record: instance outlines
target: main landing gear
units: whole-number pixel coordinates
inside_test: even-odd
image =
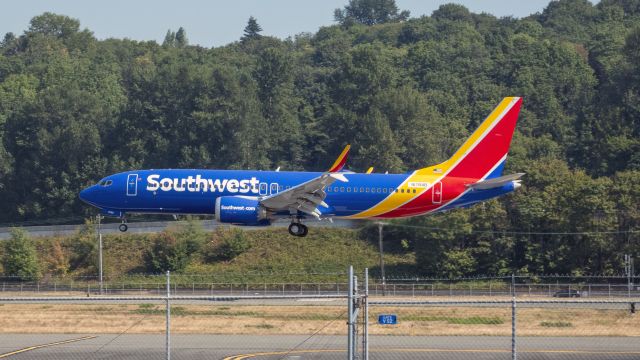
[[[308,227],[305,225],[299,222],[293,222],[289,225],[288,230],[291,235],[301,237],[305,237],[308,233]]]

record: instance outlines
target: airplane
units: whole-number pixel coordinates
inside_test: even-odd
[[[287,231],[294,236],[303,237],[308,234],[308,227],[302,222],[309,219],[385,219],[416,216],[441,212],[465,207],[512,192],[521,186],[521,173],[502,176],[503,170],[522,102],[520,97],[506,97],[500,103],[451,157],[440,164],[400,174],[356,173],[343,170],[351,146],[346,147],[328,171],[319,172],[237,170],[180,169],[142,170],[127,171],[105,177],[96,184],[81,191],[79,195],[81,200],[100,209],[102,215],[121,219],[120,231],[127,231],[126,214],[136,213],[149,214],[182,214],[213,215],[219,223],[249,226],[267,226],[279,220],[291,221]]]

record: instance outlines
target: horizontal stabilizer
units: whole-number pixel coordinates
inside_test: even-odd
[[[513,181],[520,179],[526,173],[515,173],[517,174],[512,174],[486,180],[481,181],[471,184],[467,184],[468,187],[479,190],[483,190],[501,187]]]

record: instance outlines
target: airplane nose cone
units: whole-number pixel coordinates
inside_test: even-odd
[[[91,195],[93,192],[93,187],[90,187],[83,190],[79,193],[79,198],[83,201],[89,203],[90,203],[91,199]]]

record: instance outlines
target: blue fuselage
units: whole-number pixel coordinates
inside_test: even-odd
[[[232,170],[165,169],[132,171],[112,175],[102,179],[99,183],[84,190],[79,194],[82,200],[101,209],[105,215],[122,217],[127,213],[211,214],[215,214],[216,198],[223,196],[236,196],[263,197],[275,194],[320,176],[321,172],[296,172]],[[385,200],[404,183],[411,174],[369,174],[343,173],[349,182],[336,181],[325,189],[326,195],[325,201],[328,207],[317,207],[323,216],[347,217],[364,212]],[[505,187],[489,191],[477,192],[471,197],[467,194],[468,201],[461,202],[459,206],[465,206],[512,191],[513,187]],[[273,215],[290,216],[289,211],[281,211]],[[449,203],[445,208],[458,207],[453,203]],[[464,200],[464,195],[457,200]]]

